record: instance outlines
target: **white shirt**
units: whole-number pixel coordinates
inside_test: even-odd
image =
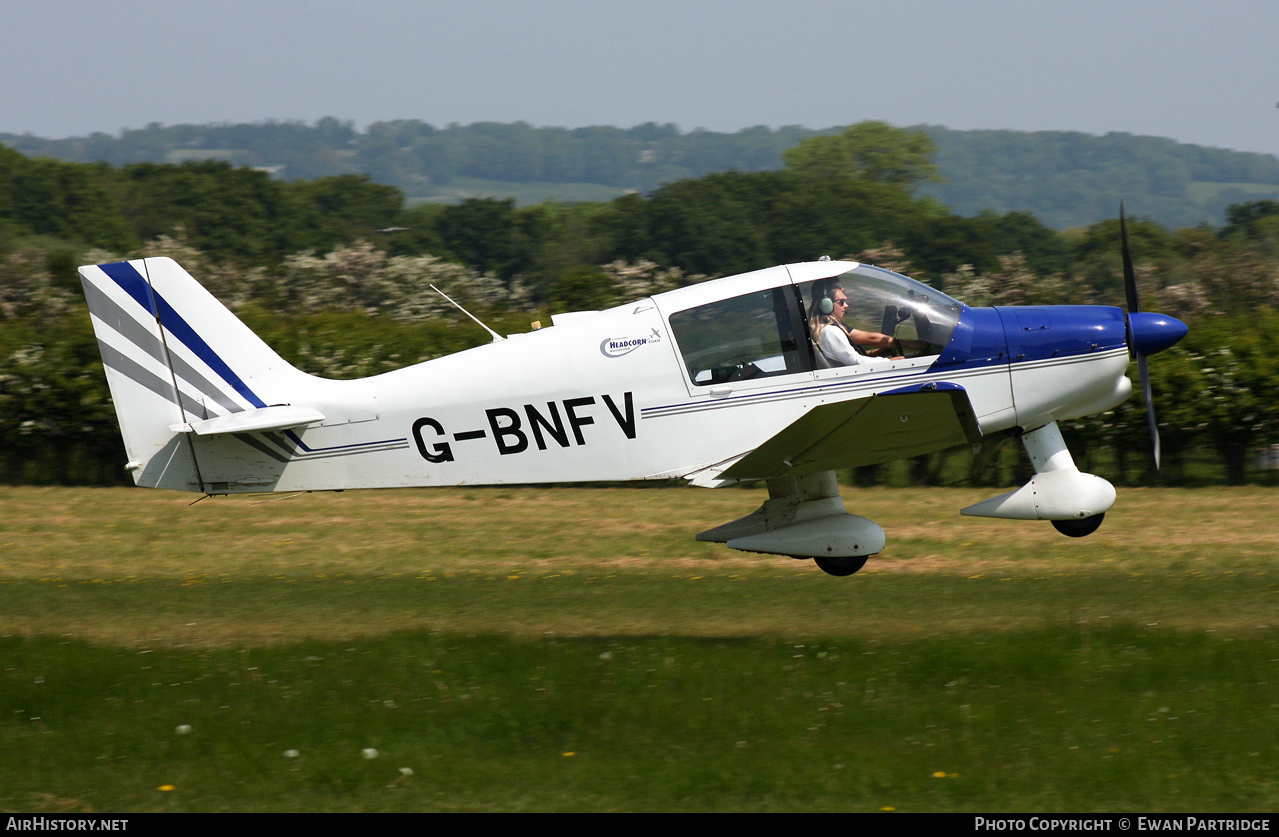
[[[829,361],[838,366],[874,365],[891,362],[890,358],[874,357],[863,355],[856,351],[849,338],[837,324],[831,324],[822,328],[819,337],[819,348]]]

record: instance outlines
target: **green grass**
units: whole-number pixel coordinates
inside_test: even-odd
[[[760,491],[508,488],[326,494],[262,504],[132,490],[0,489],[0,808],[12,811],[628,810],[1273,811],[1279,808],[1279,717],[1275,490],[1125,490],[1101,531],[1080,541],[1061,538],[1043,524],[958,518],[954,510],[994,491],[848,489],[846,504],[885,525],[889,548],[852,579],[828,578],[803,561],[743,554],[691,540],[691,534],[756,507]]]
[[[4,807],[86,810],[880,810],[1275,810],[1273,769],[1279,749],[1273,674],[1277,642],[1273,635],[1230,642],[1122,626],[1086,632],[1065,628],[895,641],[846,639],[797,641],[674,637],[548,637],[535,641],[414,631],[351,643],[317,641],[255,649],[119,649],[50,638],[4,640]]]

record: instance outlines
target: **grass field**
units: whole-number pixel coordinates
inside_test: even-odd
[[[847,506],[885,526],[889,546],[856,577],[832,579],[805,562],[739,553],[691,540],[694,533],[754,509],[761,491],[672,488],[500,488],[321,494],[265,502],[126,490],[0,488],[0,808],[11,811],[372,810],[918,810],[1273,811],[1279,808],[1279,571],[1279,492],[1274,489],[1124,490],[1100,532],[1083,540],[1064,539],[1045,524],[960,518],[956,510],[994,491],[847,488]]]

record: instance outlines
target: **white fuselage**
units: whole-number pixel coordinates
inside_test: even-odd
[[[304,404],[327,417],[319,424],[291,430],[191,438],[204,490],[215,492],[479,484],[641,480],[707,474],[711,485],[717,468],[750,451],[819,405],[940,381],[963,386],[984,434],[1017,426],[1028,428],[1113,407],[1130,394],[1124,346],[1018,361],[991,347],[1006,343],[987,333],[955,332],[974,345],[967,357],[923,356],[872,365],[810,369],[719,383],[692,380],[669,317],[712,300],[803,282],[847,270],[848,263],[820,262],[775,268],[682,289],[390,373],[355,381],[332,381],[295,373],[253,383],[251,373],[244,376],[265,403]]]

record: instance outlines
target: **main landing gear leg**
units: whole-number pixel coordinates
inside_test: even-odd
[[[1036,471],[1035,476],[1024,486],[1014,491],[968,507],[960,512],[965,515],[1017,519],[1050,520],[1058,531],[1071,537],[1082,537],[1097,530],[1115,499],[1115,489],[1105,479],[1078,471],[1055,421],[1022,435],[1021,439]]]

